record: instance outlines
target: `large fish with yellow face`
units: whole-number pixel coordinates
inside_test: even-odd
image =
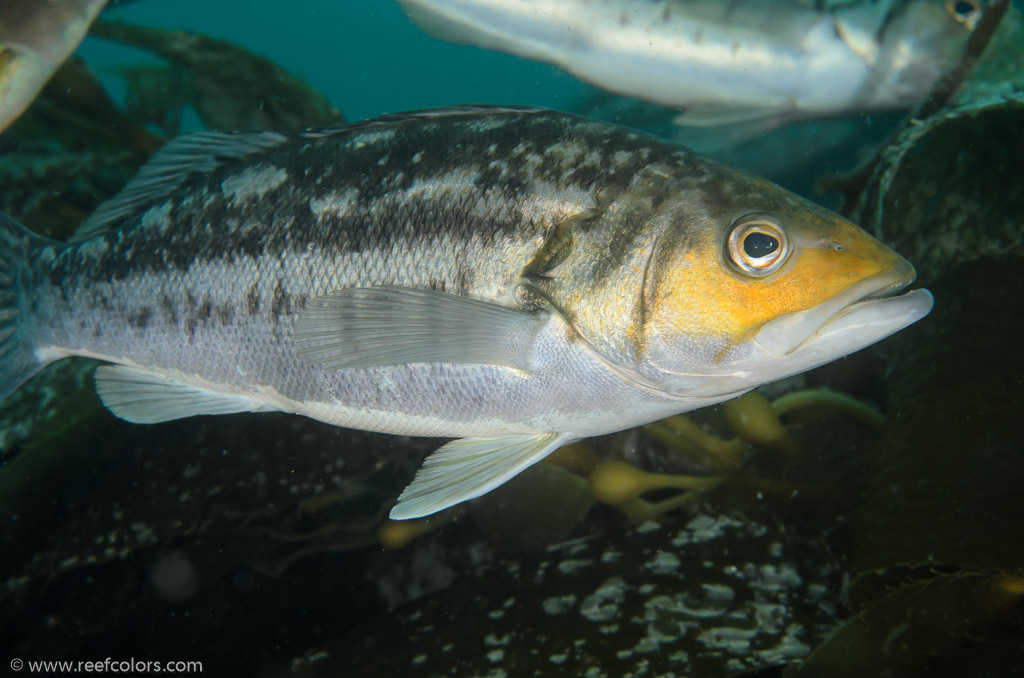
[[[761,180],[650,136],[561,113],[529,108],[463,107],[391,116],[343,127],[292,133],[201,133],[180,138],[158,153],[117,198],[101,207],[69,244],[44,240],[3,217],[0,234],[0,398],[50,361],[77,354],[111,362],[96,371],[97,391],[107,407],[127,421],[150,423],[203,414],[285,410],[342,426],[401,434],[458,438],[431,455],[391,512],[398,519],[423,516],[487,492],[563,445],[728,399],[766,382],[812,368],[873,343],[928,314],[932,301],[925,289],[892,297],[915,278],[910,263],[841,217]]]

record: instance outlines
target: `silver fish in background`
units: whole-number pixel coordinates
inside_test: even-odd
[[[441,39],[484,47],[559,66],[580,79],[606,90],[665,106],[687,109],[675,120],[679,125],[704,126],[744,123],[762,130],[801,119],[912,108],[955,62],[984,9],[981,0],[885,0],[850,3],[827,8],[795,0],[472,0],[398,0],[409,17],[427,32]]]
[[[396,519],[423,516],[487,492],[563,445],[725,400],[764,383],[820,365],[874,342],[927,315],[933,302],[925,289],[890,297],[914,279],[913,266],[851,223],[760,179],[627,129],[543,109],[466,107],[397,115],[347,126],[292,133],[202,133],[178,138],[156,154],[119,196],[102,206],[69,244],[45,240],[0,216],[0,398],[50,361],[77,354],[112,362],[96,371],[98,395],[114,415],[146,424],[196,415],[259,411],[291,411],[337,425],[401,434],[458,438],[430,456],[391,514]]]
[[[1,0],[0,5],[0,132],[4,131],[31,103],[56,70],[77,47],[84,37],[90,25],[106,4],[107,0]]]

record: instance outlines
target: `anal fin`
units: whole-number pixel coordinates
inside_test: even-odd
[[[151,424],[198,415],[212,415],[259,411],[275,411],[274,407],[258,402],[245,395],[219,393],[181,382],[159,373],[137,368],[118,365],[102,365],[95,370],[96,390],[103,404],[116,416],[132,423]]]

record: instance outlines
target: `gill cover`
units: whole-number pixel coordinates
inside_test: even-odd
[[[654,164],[637,173],[626,188],[604,187],[596,191],[594,208],[570,218],[555,227],[539,251],[523,272],[523,287],[528,298],[541,306],[552,308],[565,318],[575,333],[575,339],[585,342],[607,364],[618,372],[629,371],[638,358],[644,326],[644,288],[650,262],[657,242],[670,223],[660,208],[667,193],[671,168]]]

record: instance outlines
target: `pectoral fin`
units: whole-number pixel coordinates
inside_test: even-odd
[[[376,286],[363,288],[343,288],[313,300],[299,316],[294,333],[297,355],[306,362],[335,369],[429,362],[470,363],[507,366],[529,371],[529,356],[534,337],[546,319],[544,311],[532,312],[450,294],[397,286]]]
[[[103,404],[116,416],[129,422],[145,424],[158,423],[198,415],[210,415],[260,411],[272,411],[276,408],[256,401],[247,396],[214,392],[195,386],[183,383],[158,373],[136,368],[117,365],[102,365],[95,370],[96,390]]]
[[[674,140],[702,153],[717,153],[744,143],[800,118],[785,106],[756,108],[737,108],[724,105],[720,106],[705,105],[688,108],[673,119],[678,128],[678,133],[673,135]]]
[[[427,458],[411,484],[404,489],[390,515],[390,519],[399,520],[418,518],[432,514],[459,503],[482,495],[499,486],[569,441],[566,436],[556,433],[522,434],[493,437],[472,437],[455,440],[441,447]]]
[[[727,105],[711,105],[707,104],[689,107],[674,118],[674,124],[685,127],[709,127],[744,124],[763,123],[780,117],[786,112],[786,108],[769,106],[761,107],[739,107]]]

